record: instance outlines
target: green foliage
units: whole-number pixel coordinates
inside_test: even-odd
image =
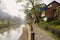
[[[46,22],[42,21],[39,23],[39,27],[49,31],[57,35],[60,35],[60,20],[56,20],[52,21],[48,21]]]
[[[59,16],[60,14],[60,7],[59,5],[56,9],[56,12]]]
[[[40,27],[44,29],[45,29],[46,26],[48,26],[48,23],[43,21],[40,21],[39,24]]]
[[[60,25],[56,26],[53,28],[58,31],[60,31]]]
[[[36,5],[41,4],[39,3],[43,0],[27,0],[29,1],[33,4],[31,5]]]
[[[55,26],[59,26],[60,24],[60,20],[53,20],[55,21],[44,22],[45,21],[40,21],[40,26],[43,27],[48,26],[54,28]]]
[[[55,26],[60,25],[60,20],[54,20],[47,23],[51,25],[57,25]]]
[[[8,24],[4,22],[0,22],[0,26],[4,26]]]
[[[40,20],[42,19],[40,17],[41,17],[41,14],[43,11],[40,10],[41,7],[42,5],[39,4],[39,5],[36,5],[34,8],[31,9],[29,12],[28,10],[26,11],[27,12],[27,17],[31,17],[31,20],[34,20],[35,19],[36,23],[39,23]],[[34,21],[32,21],[34,23]],[[28,15],[30,15],[28,16]],[[35,9],[34,8],[35,8]],[[27,11],[28,11],[28,12]],[[31,15],[30,14],[31,14]]]

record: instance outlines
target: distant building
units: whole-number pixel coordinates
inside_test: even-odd
[[[55,15],[56,7],[58,7],[60,4],[60,3],[59,3],[55,1],[51,2],[51,3],[47,5],[47,9],[46,10],[42,12],[41,16],[43,19],[45,21],[54,19]]]

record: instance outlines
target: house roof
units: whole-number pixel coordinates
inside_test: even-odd
[[[56,3],[60,5],[60,3],[56,1],[52,1],[52,2],[48,4],[48,6],[53,3],[55,2]]]

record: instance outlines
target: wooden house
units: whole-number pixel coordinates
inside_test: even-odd
[[[47,9],[46,10],[42,12],[41,17],[42,17],[44,21],[51,20],[53,20],[55,16],[56,6],[57,8],[60,4],[60,3],[59,3],[55,1],[51,2],[51,3],[47,5]]]

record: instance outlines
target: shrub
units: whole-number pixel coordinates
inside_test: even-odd
[[[60,31],[60,25],[57,26],[53,28],[56,29],[54,30]]]
[[[51,32],[60,36],[60,27],[59,23],[60,23],[59,21],[52,21],[48,22],[40,21],[39,24],[40,27]]]
[[[47,30],[48,28],[48,23],[43,21],[40,21],[39,24],[40,27]]]

